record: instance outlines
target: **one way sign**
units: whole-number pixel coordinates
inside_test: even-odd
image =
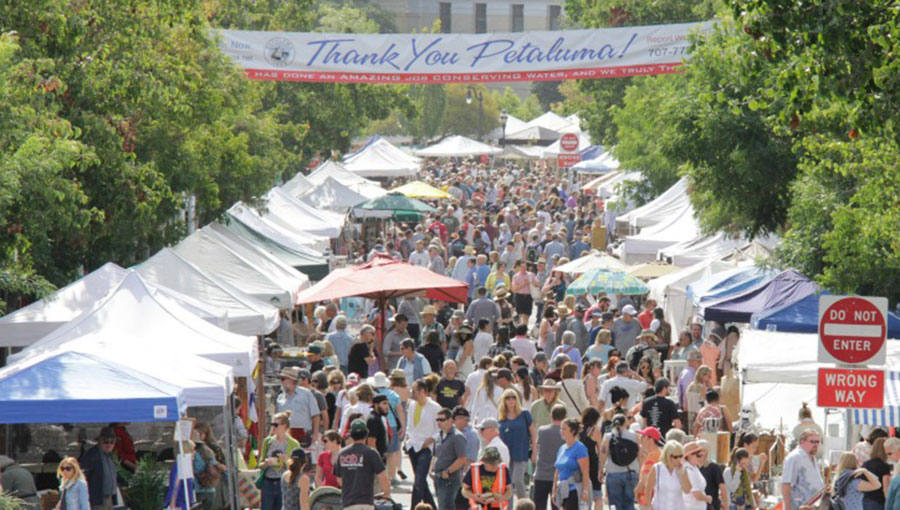
[[[884,405],[885,377],[884,371],[878,370],[870,370],[819,368],[818,375],[817,406],[824,408],[851,408],[864,409],[868,408],[881,409]]]

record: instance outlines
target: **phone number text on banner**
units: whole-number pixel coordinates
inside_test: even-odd
[[[579,30],[476,34],[330,34],[218,30],[221,50],[242,67],[249,78],[254,80],[356,83],[457,83],[591,79],[674,73],[689,56],[691,32],[709,32],[713,23],[679,24]]]

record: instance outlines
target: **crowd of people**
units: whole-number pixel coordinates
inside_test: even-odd
[[[304,355],[274,369],[281,381],[268,431],[257,454],[262,510],[310,510],[315,489],[327,487],[340,491],[341,506],[350,510],[374,510],[376,502],[411,482],[411,508],[418,510],[533,510],[560,509],[747,510],[761,508],[762,481],[773,473],[758,434],[739,423],[732,355],[741,339],[739,328],[711,323],[670,324],[653,298],[603,293],[572,295],[566,292],[575,275],[554,269],[589,253],[603,203],[544,168],[523,172],[514,167],[488,170],[482,163],[427,165],[427,179],[453,196],[439,203],[439,212],[390,230],[357,253],[356,263],[384,254],[468,283],[468,301],[462,305],[407,296],[390,303],[385,314],[373,309],[359,326],[351,323],[346,299],[321,304],[303,321],[304,335],[296,334],[289,324],[278,330],[275,341],[285,346],[299,346]],[[797,445],[784,459],[782,477],[783,510],[810,510],[817,501],[827,500],[851,510],[900,509],[898,477],[891,478],[890,462],[900,457],[900,440],[878,428],[834,466],[831,496],[823,495],[828,477],[819,451],[824,435],[804,404],[793,437]],[[116,484],[112,450],[122,443],[121,433],[109,426],[101,431],[98,445],[79,460],[69,457],[60,462],[61,510],[111,510]],[[222,456],[214,450],[209,427],[198,427],[198,436],[180,447],[193,456],[194,477],[187,492],[173,473],[165,505],[185,509],[184,492],[211,510]],[[718,435],[726,434],[727,463],[716,462],[721,456]],[[136,460],[119,453],[123,465]]]

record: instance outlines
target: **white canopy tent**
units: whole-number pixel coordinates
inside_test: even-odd
[[[345,214],[353,207],[369,199],[369,197],[359,193],[341,183],[333,178],[329,177],[323,182],[299,197],[299,200],[314,208],[328,210]]]
[[[314,235],[335,238],[339,236],[345,221],[345,215],[323,210],[318,210],[298,200],[279,189],[275,188],[269,191],[264,197],[266,201],[266,212],[263,217],[287,229],[302,232],[308,232]]]
[[[370,143],[360,151],[346,158],[343,162],[344,168],[362,177],[412,177],[418,173],[421,161],[414,156],[405,153],[382,138],[378,138]]]
[[[518,143],[526,142],[534,144],[548,144],[559,139],[561,134],[554,130],[534,125],[536,126],[526,126],[514,132],[507,132],[505,139],[507,141],[520,142]],[[541,146],[541,149],[545,148]]]
[[[195,355],[230,367],[237,376],[249,376],[258,361],[257,343],[255,337],[237,335],[208,324],[174,303],[163,299],[153,293],[137,272],[130,272],[106,297],[85,313],[32,344],[22,351],[11,356],[13,360],[24,359],[34,355],[58,349],[100,349],[91,352],[122,347],[125,351],[158,350],[173,358],[183,355]]]
[[[285,227],[278,223],[274,223],[271,219],[262,217],[256,210],[247,206],[240,201],[231,207],[226,213],[232,221],[237,221],[242,225],[261,236],[293,250],[301,252],[312,250],[320,253],[329,247],[329,238]]]
[[[148,283],[171,286],[184,293],[228,311],[229,321],[228,330],[234,333],[245,335],[265,335],[275,330],[279,324],[278,309],[258,299],[253,298],[226,282],[215,278],[168,248],[164,248],[135,268]]]
[[[372,181],[356,174],[350,171],[342,164],[332,160],[328,160],[318,166],[307,176],[307,180],[314,185],[322,185],[329,177],[347,186],[362,184],[377,184]]]
[[[690,204],[687,192],[687,178],[681,178],[678,182],[660,195],[643,206],[617,218],[617,229],[626,228],[632,232],[636,228],[642,228],[652,226],[670,219],[676,214],[680,213],[686,205]]]
[[[505,159],[521,159],[536,160],[541,159],[541,155],[545,147],[529,145],[524,146],[520,145],[508,145],[504,147],[504,152],[499,155],[500,158]]]
[[[714,235],[702,236],[685,241],[660,250],[659,255],[661,259],[667,261],[676,266],[685,267],[705,261],[722,257],[747,244],[747,241],[740,237],[734,238],[721,232]]]
[[[539,126],[560,133],[567,129],[572,129],[573,121],[563,117],[551,111],[545,113],[526,123],[526,127]],[[580,122],[573,122],[577,126]]]
[[[671,215],[668,220],[643,229],[640,234],[626,237],[622,247],[622,260],[628,265],[655,260],[658,251],[686,239],[691,239],[700,235],[700,228],[694,216],[694,208],[688,203],[685,207]]]
[[[526,127],[526,122],[512,115],[507,114],[505,126],[503,126],[496,128],[488,134],[488,138],[494,140],[498,140],[511,133],[514,133]]]
[[[665,311],[666,319],[672,326],[675,332],[679,331],[690,323],[693,315],[693,305],[686,295],[686,289],[689,284],[716,273],[737,267],[736,263],[729,263],[713,259],[701,262],[678,271],[649,281],[648,285],[650,290],[649,297],[653,298]]]
[[[465,157],[483,155],[495,155],[504,151],[499,148],[461,136],[456,135],[448,137],[436,144],[421,150],[416,151],[417,155],[423,157]]]
[[[33,343],[89,310],[97,302],[105,298],[127,275],[127,270],[113,263],[107,263],[84,277],[58,290],[48,297],[34,302],[25,307],[0,317],[0,347],[23,347]],[[205,310],[215,311],[223,320],[213,320],[218,325],[227,326],[228,312],[223,308],[193,299],[188,295],[153,284],[152,291],[180,304],[184,308],[206,320]]]
[[[281,189],[293,196],[299,196],[307,192],[313,188],[316,185],[308,179],[302,172],[299,172],[281,186]]]
[[[196,231],[172,248],[180,256],[203,270],[217,280],[223,280],[247,294],[281,309],[292,309],[296,303],[295,298],[301,287],[298,279],[292,282],[283,281],[280,273],[272,274],[257,265],[256,261],[248,259],[232,251],[226,246],[221,244],[202,231]]]
[[[213,240],[225,246],[233,252],[244,258],[253,262],[255,266],[294,288],[304,289],[310,286],[309,277],[288,265],[273,255],[234,236],[225,231],[218,230],[208,225],[203,227],[201,231],[208,235]]]

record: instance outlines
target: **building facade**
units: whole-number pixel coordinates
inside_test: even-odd
[[[430,29],[435,20],[441,20],[441,31],[445,33],[467,33],[516,32],[538,30],[556,30],[560,28],[560,21],[563,11],[561,3],[550,0],[484,0],[480,1],[460,0],[437,1],[433,0],[374,0],[376,4],[394,16],[397,31],[403,33],[420,32],[423,28]]]

